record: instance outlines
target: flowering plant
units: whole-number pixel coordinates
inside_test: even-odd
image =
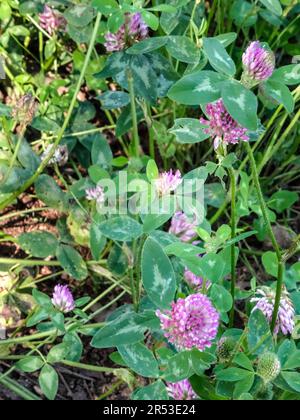
[[[4,59],[5,78],[0,87],[0,399],[20,397],[24,399],[100,399],[118,397],[136,400],[285,400],[300,399],[299,318],[300,314],[299,235],[299,83],[300,79],[298,17],[299,5],[291,0],[229,0],[225,2],[193,0],[148,1],[136,0],[24,1],[2,0],[0,6],[0,52]],[[91,382],[84,374],[84,370],[96,373]]]

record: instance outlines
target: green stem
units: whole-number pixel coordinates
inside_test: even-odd
[[[93,32],[89,46],[82,69],[76,87],[75,91],[68,110],[65,120],[49,153],[46,159],[44,159],[37,170],[34,175],[27,180],[20,188],[9,197],[0,204],[0,211],[8,205],[22,193],[28,189],[36,180],[42,173],[47,166],[49,162],[54,154],[57,147],[61,141],[71,118],[73,111],[77,101],[77,97],[84,79],[85,75],[96,40],[101,19],[101,15],[102,14],[98,13],[95,24]]]
[[[41,208],[35,208],[18,211],[6,214],[0,217],[0,221],[2,222],[3,220],[10,219],[14,217],[16,217],[28,214],[37,212],[41,212],[49,210],[49,208],[47,207],[43,207]]]
[[[5,378],[1,379],[0,380],[0,384],[4,386],[8,389],[13,392],[17,395],[25,400],[41,400],[41,398],[40,398],[15,381],[8,377]]]
[[[235,173],[233,168],[229,168],[228,172],[229,174],[231,186],[231,239],[234,239],[236,235],[236,180]],[[231,247],[231,295],[233,300],[233,304],[230,315],[230,328],[232,328],[234,324],[235,304],[235,300],[236,278],[236,272],[235,268],[236,262],[236,252],[235,243]]]
[[[138,130],[138,125],[136,107],[135,97],[134,86],[134,82],[132,74],[130,70],[129,70],[127,75],[128,79],[128,84],[130,97],[131,105],[131,112],[133,127],[133,143],[132,148],[134,157],[139,157],[140,147],[140,142]]]
[[[0,343],[1,346],[8,345],[22,344],[25,343],[32,341],[36,341],[44,338],[48,338],[52,335],[56,335],[56,330],[50,330],[50,331],[34,334],[27,336],[12,338],[1,340]]]
[[[0,264],[16,265],[31,266],[61,266],[60,262],[56,261],[35,260],[18,259],[8,258],[0,258]]]
[[[85,370],[89,371],[103,373],[101,372],[106,372],[113,373],[119,369],[105,367],[101,367],[92,365],[84,364],[78,362],[68,361],[66,360],[59,362],[67,366]]]
[[[278,263],[277,289],[271,325],[272,332],[274,332],[276,325],[281,298],[283,283],[284,264],[282,258],[281,251],[273,231],[271,223],[269,218],[268,211],[263,195],[259,181],[259,177],[255,160],[250,144],[246,142],[245,144],[251,164],[252,170],[253,179],[262,212],[263,216],[268,232],[270,238],[277,257]]]

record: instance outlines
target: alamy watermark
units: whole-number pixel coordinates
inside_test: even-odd
[[[167,194],[161,194],[157,189],[155,180],[150,183],[142,179],[129,180],[127,171],[121,171],[116,179],[105,178],[99,181],[97,186],[102,188],[106,199],[102,202],[97,204],[97,212],[103,215],[137,215],[144,216],[151,215],[155,216],[172,215],[178,211],[182,211],[200,225],[203,221],[205,216],[204,205],[204,181],[196,178],[188,179],[183,178],[179,186],[173,191]]]

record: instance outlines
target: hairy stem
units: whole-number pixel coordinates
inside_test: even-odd
[[[133,76],[131,70],[129,70],[127,75],[128,81],[128,85],[130,97],[131,105],[131,113],[133,128],[133,139],[132,150],[134,158],[139,156],[140,146],[140,142],[138,130],[138,125],[136,107],[135,97]]]
[[[252,169],[253,180],[259,201],[263,216],[268,232],[270,238],[277,257],[278,263],[278,267],[277,286],[275,302],[272,319],[271,326],[272,333],[274,332],[276,325],[281,298],[283,285],[284,262],[283,262],[280,248],[274,234],[269,217],[267,208],[260,185],[258,172],[254,156],[251,147],[249,143],[245,143]]]
[[[236,180],[235,173],[233,168],[229,168],[228,172],[229,174],[231,186],[231,239],[234,239],[236,235]],[[236,276],[236,272],[235,268],[236,262],[236,249],[234,243],[231,247],[231,295],[233,300],[233,304],[230,315],[230,328],[232,328],[234,323],[235,303]]]

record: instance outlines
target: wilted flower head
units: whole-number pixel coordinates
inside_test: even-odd
[[[284,288],[281,298],[277,321],[274,333],[277,334],[281,331],[285,335],[291,334],[295,327],[295,310],[287,292]],[[254,311],[258,309],[263,313],[269,322],[271,322],[273,314],[276,294],[271,288],[266,287],[262,287],[257,290],[257,297],[251,299],[251,302],[257,303],[256,304],[253,310]]]
[[[186,269],[184,275],[184,277],[187,283],[193,288],[194,288],[199,291],[202,289],[203,285],[203,278],[196,275],[192,272]],[[206,289],[207,289],[211,286],[211,282],[210,281],[206,281],[205,284]]]
[[[210,135],[214,140],[214,148],[217,149],[222,143],[226,145],[231,144],[237,144],[240,140],[245,141],[249,141],[249,136],[245,133],[247,133],[247,129],[238,124],[231,116],[226,110],[222,99],[221,99],[213,103],[208,104],[206,107],[206,112],[208,116],[209,120],[203,119],[205,118],[200,118],[201,124],[208,126],[204,130],[205,133]]]
[[[258,361],[257,370],[257,374],[263,379],[265,383],[267,383],[271,382],[277,378],[280,373],[281,369],[281,365],[280,361],[278,357],[275,353],[269,352],[266,353],[262,355],[261,355]]]
[[[201,293],[191,295],[184,299],[180,298],[175,302],[172,303],[172,309],[161,312],[159,309],[156,313],[161,322],[161,327],[164,332],[165,337],[179,350],[196,348],[202,351],[206,348],[211,347],[213,341],[217,335],[219,323],[219,314],[213,306],[209,298]]]
[[[37,109],[37,102],[36,102],[34,97],[30,94],[25,94],[19,99],[13,109],[12,114],[13,118],[15,119],[23,126],[30,124],[34,117]]]
[[[53,156],[51,158],[48,163],[50,165],[58,164],[59,166],[63,166],[67,163],[69,155],[68,154],[68,149],[66,145],[58,145],[56,149]],[[43,160],[47,159],[50,153],[53,146],[54,145],[48,145],[45,150],[41,156],[42,161]]]
[[[242,81],[249,87],[252,87],[261,82],[269,78],[273,73],[275,66],[275,57],[272,51],[266,47],[262,45],[259,41],[253,41],[246,50],[242,58],[244,70],[244,73],[242,77]]]
[[[44,8],[43,12],[39,14],[39,22],[41,27],[51,35],[55,34],[54,33],[65,25],[65,20],[63,16],[58,12],[47,5],[45,5]]]
[[[194,392],[190,383],[188,379],[183,380],[176,383],[167,383],[167,390],[170,397],[175,400],[195,400],[197,397],[196,393]]]
[[[141,13],[129,14],[127,13],[125,17],[125,22],[119,29],[116,33],[110,33],[110,32],[105,35],[106,43],[104,44],[106,48],[109,52],[121,51],[127,47],[131,46],[136,42],[140,41],[144,39],[148,36],[148,28],[142,18]]]
[[[181,174],[179,170],[173,172],[173,170],[168,171],[170,172],[164,172],[160,174],[158,179],[155,180],[155,186],[158,193],[162,196],[167,195],[176,190],[182,182],[182,178]]]
[[[178,237],[184,242],[189,242],[197,236],[197,234],[196,229],[197,225],[196,221],[191,221],[185,213],[181,212],[178,212],[173,216],[170,228],[168,232]]]
[[[103,188],[101,186],[97,186],[95,187],[86,189],[86,196],[87,200],[92,201],[97,201],[95,202],[99,205],[102,205],[105,201],[105,196]]]
[[[57,285],[54,289],[53,297],[52,298],[52,302],[55,307],[62,312],[67,313],[73,310],[75,307],[74,299],[72,294],[67,286]]]

